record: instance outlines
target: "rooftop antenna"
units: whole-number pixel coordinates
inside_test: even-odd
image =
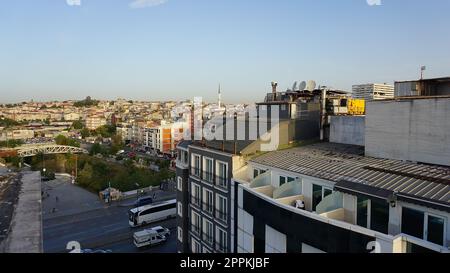
[[[424,71],[426,71],[426,66],[421,66],[421,73],[420,80],[423,80]]]
[[[219,82],[218,95],[218,106],[220,110],[221,108],[221,103],[222,105],[221,98],[221,86]]]

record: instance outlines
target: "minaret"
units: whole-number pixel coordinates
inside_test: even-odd
[[[222,106],[220,105],[222,104],[221,99],[221,86],[219,83],[218,96],[218,106],[220,110]]]

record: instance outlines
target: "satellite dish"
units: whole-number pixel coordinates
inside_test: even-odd
[[[316,82],[311,80],[309,81],[308,82],[306,88],[306,90],[310,91],[314,91],[316,87]]]
[[[293,92],[297,91],[297,81],[295,81],[293,85],[292,90]]]
[[[302,81],[299,86],[299,91],[301,91],[305,90],[306,86],[306,82],[304,81]]]

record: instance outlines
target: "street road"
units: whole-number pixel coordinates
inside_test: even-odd
[[[172,219],[156,223],[140,228],[131,228],[128,223],[128,212],[134,200],[128,200],[121,203],[114,203],[110,206],[99,202],[98,196],[70,183],[70,179],[62,177],[57,177],[56,181],[46,182],[43,185],[44,196],[43,203],[43,214],[44,252],[54,253],[69,252],[66,248],[68,242],[75,241],[79,242],[82,249],[95,249],[110,250],[115,253],[134,253],[138,252],[151,253],[176,253],[176,220]],[[133,232],[159,225],[168,228],[172,231],[168,241],[161,245],[149,248],[137,249],[132,242]],[[157,190],[156,201],[175,198],[175,193]]]
[[[129,207],[111,206],[113,207],[104,208],[78,214],[74,215],[55,217],[44,221],[44,252],[56,253],[61,252],[68,252],[66,249],[67,243],[71,241],[76,241],[80,243],[82,248],[110,250],[115,253],[134,253],[138,252],[153,253],[176,253],[176,220],[172,219],[160,222],[141,228],[131,228],[128,223],[128,213]],[[132,236],[134,232],[157,225],[160,225],[171,229],[171,234],[168,241],[164,244],[150,248],[140,250],[135,247],[132,241]]]

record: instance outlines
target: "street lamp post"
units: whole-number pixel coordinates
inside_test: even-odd
[[[138,202],[139,196],[139,189],[140,185],[137,183],[134,184],[137,186],[136,193],[137,191],[136,196],[136,204]]]

